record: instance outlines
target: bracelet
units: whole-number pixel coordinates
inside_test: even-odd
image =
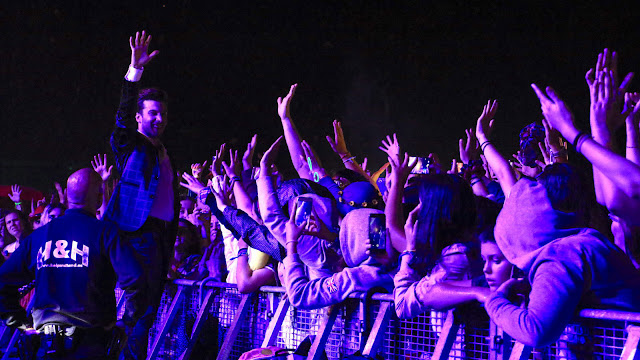
[[[581,153],[581,148],[584,142],[592,137],[584,133],[579,133],[575,140],[574,139],[574,144],[575,150],[579,153]]]
[[[237,254],[236,258],[239,258],[238,257],[247,255],[248,257],[248,248],[240,248],[237,253]]]
[[[23,203],[21,202],[14,202],[15,205],[20,205]]]
[[[235,176],[231,178],[231,181],[230,186],[233,187],[235,182],[241,182],[241,178],[239,176]]]
[[[572,143],[573,146],[576,147],[577,143],[581,137],[586,136],[588,135],[580,130],[574,139]]]
[[[357,156],[353,156],[346,159],[343,159],[343,163],[347,164],[345,163],[349,162],[353,162],[353,161],[356,157]]]
[[[285,247],[289,245],[291,243],[296,243],[297,246],[298,240],[289,240],[291,241],[287,241],[285,244]]]
[[[484,153],[485,148],[490,144],[491,144],[491,141],[488,140],[484,142],[480,145],[481,152]]]
[[[481,180],[479,179],[474,180],[476,181],[471,181],[470,185],[473,187],[474,185],[481,182]]]

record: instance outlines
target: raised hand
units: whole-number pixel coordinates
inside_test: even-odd
[[[517,154],[513,154],[512,156],[515,161],[513,163],[513,167],[518,171],[524,175],[529,177],[534,178],[542,172],[538,166],[542,165],[541,168],[544,168],[544,164],[540,164],[538,159],[535,164],[539,165],[534,167],[525,165],[524,164],[521,159],[520,151],[518,151]]]
[[[395,133],[394,133],[392,138],[388,134],[386,137],[386,141],[384,138],[382,141],[382,146],[379,147],[379,149],[386,153],[389,157],[398,158],[398,157],[400,153],[400,146]]]
[[[106,181],[112,175],[113,166],[108,166],[107,159],[107,155],[105,154],[101,155],[99,154],[94,156],[94,160],[91,161],[91,165],[95,172],[99,174],[103,181]]]
[[[203,170],[206,169],[207,162],[206,160],[203,164],[197,163],[191,164],[191,169],[193,177],[202,180]]]
[[[131,65],[135,68],[141,69],[160,53],[156,50],[149,54],[148,50],[151,39],[151,35],[147,35],[143,29],[142,33],[136,32],[135,38],[130,36],[129,42],[131,50]]]
[[[192,191],[197,194],[203,189],[206,187],[196,178],[186,172],[182,174],[182,178],[183,178],[185,182],[180,182],[180,184],[179,185],[184,187]]]
[[[449,170],[448,169],[447,174],[456,174],[458,173],[457,160],[458,159],[454,159],[456,158],[452,159],[451,166]]]
[[[11,186],[11,193],[8,194],[9,199],[15,203],[20,203],[21,201],[21,196],[22,190],[20,186],[16,184]]]
[[[551,87],[546,87],[546,93],[541,90],[536,84],[531,84],[534,91],[540,100],[542,112],[549,125],[559,131],[563,136],[566,139],[572,143],[579,132],[574,124],[573,114],[562,100]]]
[[[396,158],[389,156],[388,159],[391,170],[392,183],[395,185],[397,182],[398,186],[403,187],[418,159],[414,159],[414,161],[410,162],[410,158],[408,154],[404,152],[404,157],[398,154]]]
[[[470,127],[469,129],[465,129],[466,136],[467,138],[466,142],[462,139],[459,140],[459,152],[461,161],[465,164],[469,164],[470,161],[479,159],[479,145],[474,132]]]
[[[347,148],[340,122],[336,120],[333,121],[334,137],[326,135],[326,139],[333,151],[337,154],[342,158],[345,158],[351,156]]]
[[[301,144],[306,158],[305,160],[309,165],[310,171],[313,175],[313,180],[316,182],[327,175],[319,160],[317,156],[311,147],[305,140]]]
[[[247,148],[244,153],[242,159],[243,170],[248,170],[252,169],[253,165],[252,166],[253,158],[257,141],[257,134],[254,134],[250,142],[248,143]]]
[[[476,126],[476,136],[478,140],[482,143],[487,141],[492,131],[493,127],[494,120],[493,119],[496,113],[498,108],[498,104],[497,100],[492,101],[490,99],[487,104],[483,107],[483,111],[480,117],[478,118]]]
[[[417,233],[419,228],[419,224],[418,215],[421,210],[422,206],[422,201],[409,213],[404,228],[406,239],[406,251],[415,251],[417,244]]]
[[[228,176],[216,176],[210,180],[209,186],[213,194],[216,199],[217,205],[220,211],[223,211],[224,207],[230,205],[230,195],[232,190],[228,184]]]
[[[290,88],[289,92],[284,98],[280,97],[277,98],[278,109],[278,113],[281,119],[290,119],[290,103],[292,99],[298,84],[293,84]]]
[[[66,205],[66,189],[63,189],[60,183],[56,182],[54,185],[58,194],[59,202],[62,204]]]
[[[229,164],[223,161],[222,165],[227,175],[230,179],[240,175],[243,168],[237,151],[230,149],[229,153],[230,155],[230,159]]]
[[[224,143],[220,146],[219,150],[216,151],[214,156],[213,156],[210,168],[211,173],[215,176],[219,176],[223,175],[222,172],[222,159],[225,153],[226,149],[226,143]]]
[[[263,155],[263,156],[260,162],[260,175],[261,177],[269,175],[269,171],[274,164],[278,154],[281,143],[283,139],[283,136],[280,136]]]

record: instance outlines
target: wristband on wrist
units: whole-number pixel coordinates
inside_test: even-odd
[[[572,142],[571,142],[574,147],[575,148],[577,144],[581,137],[587,136],[587,134],[581,131],[578,132],[578,133]]]
[[[481,181],[481,180],[476,178],[474,181],[472,178],[472,182],[471,180],[470,184],[472,187],[478,183],[482,182]]]
[[[486,147],[490,144],[491,144],[491,141],[487,140],[481,144],[480,147],[482,153],[484,153]]]
[[[230,186],[233,187],[236,181],[237,182],[241,182],[241,178],[239,176],[235,176],[231,178],[231,181]]]
[[[588,134],[581,132],[580,131],[574,140],[574,141],[573,145],[576,151],[579,153],[581,152],[581,148],[584,142],[590,138],[590,136]]]
[[[14,202],[15,205],[20,205],[23,203],[21,202]]]
[[[237,253],[237,256],[235,257],[246,256],[244,255],[248,256],[248,248],[240,248]]]
[[[343,159],[343,163],[347,164],[345,163],[349,162],[353,162],[353,160],[357,157],[353,156],[345,159]]]

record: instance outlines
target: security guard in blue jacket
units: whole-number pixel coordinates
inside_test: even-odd
[[[26,329],[31,327],[24,309],[20,307],[18,289],[35,279],[35,291],[33,307],[33,327],[40,337],[40,350],[30,356],[40,358],[63,359],[106,359],[115,357],[114,348],[110,349],[115,334],[121,334],[123,327],[132,326],[147,306],[147,297],[143,290],[142,270],[131,246],[127,241],[120,238],[116,225],[95,219],[96,209],[102,198],[101,191],[102,180],[93,170],[86,168],[73,173],[67,181],[68,209],[65,215],[34,231],[0,268],[0,315],[7,325]],[[116,326],[116,307],[114,290],[117,280],[125,292],[127,307],[122,320],[123,326]]]

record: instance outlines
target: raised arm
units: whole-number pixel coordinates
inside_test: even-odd
[[[110,141],[115,157],[116,165],[121,172],[125,168],[126,155],[133,145],[135,134],[137,127],[136,117],[138,92],[138,83],[142,75],[145,64],[146,65],[158,55],[159,51],[148,52],[151,36],[142,31],[136,33],[135,37],[130,37],[129,42],[131,53],[131,62],[123,83],[121,96],[119,105],[115,119],[115,128]]]
[[[493,102],[489,101],[484,107],[481,116],[478,118],[476,126],[476,136],[480,144],[480,148],[484,155],[489,165],[493,170],[506,197],[508,197],[512,186],[517,182],[516,175],[507,160],[502,156],[494,145],[489,139],[491,133],[493,129],[494,117],[498,107],[498,103],[496,99]]]
[[[353,157],[347,148],[347,147],[340,121],[333,120],[334,137],[326,136],[327,141],[332,149],[340,158],[343,162],[345,167],[362,175],[367,179],[378,189],[377,185],[366,172],[357,162],[354,155]]]
[[[394,249],[400,253],[406,249],[405,236],[403,227],[404,223],[404,216],[402,210],[402,202],[405,184],[412,169],[416,162],[409,164],[409,156],[405,152],[402,156],[396,134],[394,134],[392,139],[389,135],[382,143],[381,150],[387,153],[391,171],[390,177],[391,183],[385,205],[385,211],[386,223]]]
[[[290,88],[289,93],[283,98],[279,96],[277,100],[278,108],[278,114],[281,120],[284,132],[285,141],[289,150],[290,156],[293,164],[300,177],[305,179],[314,180],[305,161],[303,161],[304,157],[304,152],[301,143],[302,140],[291,118],[290,111],[290,104],[298,84],[293,84]]]
[[[627,137],[626,142],[626,158],[636,164],[640,164],[640,133],[639,129],[640,115],[640,106],[634,106],[640,102],[640,93],[627,93],[625,96],[625,107],[630,110],[625,120],[625,124]]]
[[[108,181],[112,174],[113,166],[109,166],[107,162],[107,155],[105,154],[101,155],[99,154],[94,156],[94,160],[90,162],[94,170],[99,174],[102,179],[102,183],[103,195],[102,203],[99,209],[98,219],[102,219],[106,210],[111,195],[109,192]]]
[[[573,115],[565,104],[552,88],[546,87],[546,93],[539,89],[537,85],[531,84],[541,102],[542,110],[545,117],[554,128],[558,129],[565,139],[572,143],[578,152],[582,153],[589,161],[632,201],[635,207],[640,199],[640,166],[637,165],[603,146],[584,133],[580,132],[574,125]],[[622,208],[615,212],[610,208],[614,214],[638,224],[636,212],[626,211]],[[603,87],[602,96],[607,96],[604,90],[611,87]]]
[[[230,160],[228,164],[222,160],[222,165],[227,175],[231,181],[231,188],[232,186],[237,207],[249,215],[253,219],[258,222],[261,222],[261,220],[255,211],[254,204],[243,186],[243,183],[241,178],[242,164],[237,151],[230,150]]]

